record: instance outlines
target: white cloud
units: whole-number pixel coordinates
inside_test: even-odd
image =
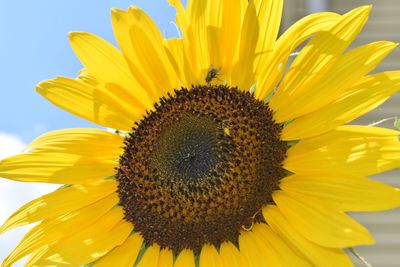
[[[4,133],[0,133],[0,159],[19,153],[25,146],[25,144],[17,137],[19,136]]]
[[[38,183],[23,183],[0,178],[0,224],[2,224],[14,211],[27,202],[46,193],[50,192],[60,186],[54,185]],[[18,243],[22,236],[32,227],[28,226],[27,227],[19,228],[0,235],[0,263]],[[0,132],[0,159],[20,153],[24,149],[25,145],[18,136]],[[22,266],[22,263],[20,263],[13,266]]]

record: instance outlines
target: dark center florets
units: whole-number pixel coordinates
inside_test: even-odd
[[[121,157],[118,173],[120,204],[124,207],[126,219],[133,223],[136,231],[140,232],[148,245],[155,242],[161,246],[170,248],[177,253],[184,247],[199,251],[204,243],[210,243],[217,246],[226,240],[236,243],[241,229],[250,227],[255,221],[262,220],[256,215],[264,204],[272,203],[272,192],[278,188],[278,181],[285,175],[282,166],[287,147],[286,143],[280,140],[281,126],[273,121],[271,111],[266,104],[256,99],[249,93],[225,86],[196,86],[189,90],[184,88],[176,91],[174,96],[162,98],[153,111],[137,124],[125,141],[125,152]]]

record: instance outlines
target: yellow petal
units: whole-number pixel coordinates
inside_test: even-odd
[[[164,39],[164,46],[172,66],[173,66],[178,77],[180,82],[181,82],[180,86],[185,86],[183,87],[190,88],[194,84],[195,84],[197,79],[192,72],[189,63],[187,56],[185,52],[184,42],[182,39],[173,38],[169,39]]]
[[[237,49],[240,37],[240,32],[242,20],[242,13],[244,13],[245,7],[248,3],[243,3],[243,1],[239,1],[223,0],[222,3],[223,14],[221,18],[221,26],[219,34],[220,35],[219,42],[219,54],[221,58],[222,65],[221,74],[224,76],[227,81],[227,83],[233,85],[231,72],[234,61],[235,54]],[[221,67],[221,66],[214,66],[217,67]]]
[[[42,263],[52,262],[54,266],[59,262],[67,262],[73,265],[81,265],[89,263],[96,260],[105,255],[114,248],[122,244],[130,234],[133,228],[133,225],[123,219],[123,213],[122,208],[115,208],[90,227],[84,229],[62,239],[57,243],[50,247],[48,251],[35,263],[38,265],[45,265]]]
[[[28,224],[48,218],[56,217],[68,212],[80,209],[105,197],[115,192],[117,188],[117,182],[113,180],[106,180],[101,182],[88,185],[75,185],[63,188],[38,198],[26,204],[13,213],[0,228],[0,233],[4,232],[12,228]]]
[[[268,262],[265,260],[271,260],[267,258],[269,254],[265,254],[265,248],[259,246],[251,232],[244,232],[242,231],[239,237],[239,243],[240,253],[243,254],[246,259],[248,263],[249,267],[252,267],[267,266],[266,262]]]
[[[290,53],[300,45],[304,41],[320,31],[324,31],[330,28],[333,24],[337,22],[340,17],[338,14],[327,12],[322,12],[309,15],[300,20],[294,24],[285,32],[279,38],[271,55],[260,65],[261,69],[257,72],[258,76],[257,86],[255,92],[255,96],[257,99],[264,100],[272,91],[285,73],[285,67],[289,58]]]
[[[183,32],[185,40],[185,50],[188,56],[188,59],[193,72],[197,78],[202,80],[202,77],[205,77],[208,68],[210,67],[211,63],[209,60],[207,33],[206,26],[206,18],[205,13],[207,6],[208,1],[189,1],[187,4],[187,15],[190,21],[187,30]]]
[[[207,4],[204,16],[205,16],[206,31],[207,37],[208,53],[208,57],[211,65],[218,67],[222,67],[222,58],[220,54],[221,50],[220,49],[221,37],[220,30],[222,23],[223,17],[226,10],[223,9],[224,5],[224,0],[214,0],[212,1],[204,1],[208,3]]]
[[[223,0],[214,0],[212,1],[207,1],[206,0],[207,4],[205,12],[205,18],[206,24],[208,27],[219,28],[221,27],[222,21],[222,16],[224,15],[223,4]]]
[[[48,250],[48,246],[44,246],[39,249],[34,251],[27,260],[25,264],[25,266],[40,267],[37,265],[34,264],[41,258],[39,257],[43,256]],[[58,266],[68,266],[68,264],[66,263],[63,264],[59,263],[58,262]],[[42,266],[44,266],[43,264]],[[51,264],[50,266],[52,266]]]
[[[140,86],[133,76],[122,54],[113,46],[97,36],[89,33],[78,32],[74,32],[69,35],[71,45],[74,51],[84,66],[97,78],[105,82],[105,84],[112,84],[124,89],[126,94],[132,96],[132,98],[140,99],[146,107],[151,108],[153,103],[147,92]]]
[[[398,131],[383,128],[364,126],[341,126],[336,129],[324,134],[311,138],[302,141],[290,148],[287,152],[287,157],[284,163],[284,167],[291,172],[302,175],[307,175],[314,174],[318,175],[325,174],[349,174],[361,176],[368,176],[392,169],[400,167],[400,142],[398,141],[399,133]]]
[[[323,74],[316,73],[317,76],[322,75],[318,82],[310,81],[310,84],[304,84],[302,87],[287,91],[287,95],[283,94],[281,96],[287,99],[280,104],[275,106],[277,109],[274,118],[279,122],[290,120],[315,111],[327,104],[337,99],[347,88],[351,86],[361,78],[375,68],[397,45],[391,42],[381,41],[362,46],[352,50],[340,57],[334,64],[329,71],[322,70]]]
[[[105,160],[115,161],[122,152],[121,146],[123,145],[123,137],[113,133],[99,129],[83,128],[74,128],[72,129],[65,129],[48,132],[40,136],[33,141],[28,146],[29,151],[33,153],[37,153],[41,152],[52,153],[68,152],[77,154],[81,156],[88,156],[93,157],[95,153],[101,151]]]
[[[195,260],[194,255],[192,250],[188,249],[183,249],[180,253],[176,259],[174,266],[175,267],[195,267]]]
[[[247,251],[248,261],[253,263],[254,266],[279,266],[283,267],[288,266],[311,266],[308,262],[302,259],[293,252],[268,226],[264,224],[255,224],[251,231],[241,234],[244,235],[248,235],[250,239],[253,243],[252,246],[256,245],[257,251],[259,255],[259,258],[255,259],[256,258],[250,259],[250,257],[256,257],[253,255]]]
[[[219,69],[218,78],[212,81],[216,83],[226,83],[231,85],[235,85],[235,75],[232,71],[233,64],[238,60],[240,60],[238,53],[243,19],[245,13],[248,6],[248,1],[239,1],[217,0],[215,1],[203,1],[207,3],[205,13],[205,21],[206,27],[208,60],[211,68],[212,67]],[[205,77],[206,73],[203,72],[200,77]],[[255,21],[257,17],[253,16],[253,21]],[[208,71],[208,69],[203,69],[203,71]]]
[[[173,267],[173,253],[170,249],[164,248],[165,249],[161,249],[159,255],[158,267]]]
[[[260,228],[255,228],[253,227],[252,231],[244,233],[249,235],[250,239],[253,243],[252,246],[256,246],[259,258],[255,259],[255,254],[252,255],[251,253],[247,252],[248,256],[248,261],[253,263],[254,266],[279,266],[283,267],[289,265],[284,265],[284,259],[280,258],[278,254],[275,252],[275,248],[279,250],[281,244],[274,244],[274,247],[271,247],[270,243],[266,242],[264,237],[260,233]],[[285,255],[286,258],[289,258],[293,255]],[[303,265],[293,265],[296,266],[305,266]],[[250,257],[254,257],[251,260]]]
[[[78,80],[88,85],[95,86],[96,86],[102,83],[101,80],[98,79],[91,74],[86,68],[82,68],[78,73],[78,75],[77,80]]]
[[[148,90],[150,89],[150,94],[154,93],[154,88],[149,88],[144,86],[150,86],[149,78],[145,72],[139,69],[136,63],[137,59],[136,52],[132,48],[132,40],[130,36],[130,24],[128,20],[128,11],[123,10],[116,8],[112,8],[111,11],[112,25],[115,38],[121,50],[125,60],[135,78],[142,86]]]
[[[336,24],[328,31],[324,31],[317,33],[315,37],[303,48],[293,62],[275,94],[270,102],[270,106],[274,111],[281,110],[277,117],[281,122],[283,117],[282,108],[286,104],[283,102],[291,102],[293,94],[299,94],[319,83],[336,63],[339,57],[350,44],[361,30],[367,20],[371,7],[365,6],[357,8],[342,16]]]
[[[268,224],[277,233],[285,240],[288,245],[300,255],[304,255],[314,266],[335,267],[339,266],[348,267],[352,267],[354,266],[346,253],[339,249],[322,247],[308,240],[296,231],[291,224],[282,214],[276,206],[269,205],[263,209],[263,214]]]
[[[256,8],[257,12],[257,16],[259,27],[259,36],[256,49],[256,55],[254,65],[255,73],[258,73],[260,68],[259,64],[264,63],[263,58],[267,58],[274,48],[277,36],[279,31],[281,20],[283,5],[283,0],[270,1],[256,0],[254,1]]]
[[[217,0],[215,1],[200,1],[187,5],[193,15],[192,22],[186,33],[187,39],[185,53],[192,56],[191,62],[197,77],[197,83],[205,83],[206,77],[210,68],[218,69],[218,78],[211,81],[211,84],[226,84],[236,86],[235,73],[238,71],[239,49],[240,38],[244,14],[248,5],[248,1],[242,1]],[[201,54],[196,55],[192,54],[194,49],[198,49]],[[235,64],[235,70],[232,74],[232,69]],[[242,49],[244,45],[249,45],[243,42]],[[203,40],[198,36],[204,36]]]
[[[141,248],[142,247],[143,239],[140,235],[136,233],[127,238],[125,242],[119,246],[115,248],[97,261],[91,266],[95,267],[126,266],[134,266],[134,264]]]
[[[260,242],[260,245],[268,248],[268,252],[266,262],[273,262],[270,260],[274,259],[275,263],[269,263],[268,266],[280,266],[284,267],[289,266],[306,266],[311,267],[310,263],[300,257],[290,248],[288,246],[269,226],[263,223],[259,223],[254,225],[253,230],[254,237]]]
[[[6,178],[20,181],[33,182],[63,183],[68,184],[84,183],[90,181],[102,179],[111,176],[115,174],[115,169],[118,165],[118,160],[123,151],[123,139],[121,136],[101,130],[93,129],[66,129],[64,130],[50,132],[33,141],[24,154],[13,156],[0,161],[0,176]]]
[[[307,138],[329,131],[354,119],[376,108],[394,94],[400,90],[400,71],[389,71],[365,77],[361,79],[354,85],[349,88],[336,100],[326,105],[317,111],[298,118],[286,125],[282,132],[281,138],[284,140],[291,140]]]
[[[230,242],[225,242],[221,244],[219,253],[224,267],[248,267],[250,266],[246,259],[245,258],[235,245]]]
[[[309,176],[293,175],[280,181],[280,187],[283,191],[303,194],[331,202],[343,211],[377,211],[395,208],[400,206],[400,190],[398,189],[370,179],[348,175],[335,176],[331,175],[321,175]]]
[[[249,1],[244,18],[241,30],[240,39],[238,48],[236,56],[237,60],[234,65],[232,71],[232,83],[234,84],[244,91],[248,91],[255,82],[255,76],[253,68],[253,64],[255,59],[256,53],[256,49],[257,41],[259,37],[259,28],[260,26],[258,22],[257,17],[256,9],[254,5],[253,1]],[[250,66],[247,68],[243,68],[243,66]]]
[[[41,82],[36,88],[39,93],[48,100],[59,107],[80,117],[100,125],[107,127],[128,131],[132,128],[134,121],[139,119],[145,111],[145,107],[141,104],[139,100],[129,97],[124,90],[117,86],[108,83],[107,87],[103,84],[94,85],[84,82],[80,79],[73,79],[62,77],[58,77],[54,79]]]
[[[154,244],[152,245],[146,249],[143,256],[137,265],[137,267],[157,267],[158,265],[159,260],[160,246],[156,244]]]
[[[144,70],[140,68],[140,62],[136,55],[136,51],[132,48],[132,44],[133,40],[130,36],[130,24],[128,20],[128,12],[124,10],[113,8],[111,16],[112,18],[112,24],[115,37],[120,48],[132,74],[135,78],[142,88],[146,88],[146,90],[152,99],[155,101],[159,98],[155,95],[157,95],[158,89],[154,87],[154,85],[150,78]]]
[[[370,244],[374,242],[367,229],[353,220],[343,212],[336,209],[336,208],[321,200],[297,194],[280,191],[273,192],[273,199],[285,217],[298,232],[310,241],[322,246],[334,248],[342,248]]]
[[[57,153],[35,153],[33,154],[24,154],[15,156],[5,159],[0,162],[0,176],[17,181],[32,182],[42,182],[62,184],[62,183],[71,184],[85,183],[91,180],[96,180],[116,174],[114,169],[118,164],[111,162],[107,162],[103,163],[97,159],[83,158],[80,156],[75,154]]]
[[[200,267],[223,267],[221,260],[218,253],[216,249],[213,245],[206,244],[204,245],[203,246],[200,255]]]
[[[117,194],[112,194],[104,198],[77,210],[61,215],[55,218],[52,216],[34,227],[27,233],[21,241],[4,261],[3,264],[6,266],[10,266],[15,262],[44,246],[49,246],[61,239],[71,235],[76,232],[76,229],[83,229],[94,223],[103,216],[117,204],[119,200]]]
[[[187,29],[189,24],[187,12],[186,11],[180,0],[167,0],[169,4],[175,8],[176,10],[176,20],[178,27],[179,25],[180,30],[184,32],[185,33]],[[185,37],[186,35],[184,33],[184,35]]]
[[[166,94],[179,86],[179,82],[176,78],[175,71],[170,62],[163,46],[163,38],[161,33],[156,25],[148,15],[142,10],[136,7],[131,6],[128,11],[127,15],[128,27],[128,33],[130,37],[130,48],[134,54],[135,58],[131,58],[131,64],[135,65],[141,72],[137,74],[134,73],[135,77],[145,73],[149,79],[154,85],[150,88],[154,88],[153,91],[154,100]]]

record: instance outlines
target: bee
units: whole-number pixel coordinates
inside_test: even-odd
[[[206,82],[209,83],[215,78],[218,78],[218,74],[221,69],[222,68],[214,68],[213,66],[209,66],[211,67],[209,68],[206,76],[205,79]]]

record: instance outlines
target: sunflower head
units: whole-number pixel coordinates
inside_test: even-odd
[[[126,217],[150,244],[156,243],[177,252],[187,247],[199,253],[202,246],[207,243],[219,246],[222,242],[229,241],[237,243],[240,230],[245,227],[249,229],[254,222],[262,220],[262,216],[256,216],[264,205],[272,203],[272,192],[278,188],[278,181],[286,175],[282,166],[286,151],[286,143],[280,140],[281,126],[273,122],[271,110],[261,101],[255,99],[250,93],[246,93],[236,88],[220,85],[216,86],[196,86],[189,90],[184,88],[175,91],[175,96],[163,99],[155,106],[155,110],[146,116],[132,131],[126,141],[125,151],[121,158],[118,173],[120,203],[124,208]]]
[[[355,246],[372,244],[373,240],[367,229],[348,216],[347,211],[378,211],[400,206],[400,190],[367,178],[400,166],[399,131],[377,127],[344,125],[383,103],[400,88],[400,71],[369,74],[384,57],[397,46],[393,42],[379,41],[349,50],[350,45],[365,24],[371,7],[360,7],[342,15],[326,12],[313,14],[302,19],[278,37],[283,0],[245,0],[189,0],[185,8],[179,0],[168,0],[176,10],[176,22],[182,35],[178,38],[165,38],[150,17],[138,7],[112,10],[112,24],[120,50],[93,34],[79,32],[70,34],[71,46],[85,67],[75,79],[61,77],[41,82],[37,91],[57,106],[99,125],[116,130],[88,129],[66,129],[47,133],[33,141],[26,152],[0,161],[0,175],[9,179],[64,184],[60,189],[28,203],[15,212],[0,229],[0,233],[21,225],[38,222],[2,264],[7,267],[29,254],[27,266],[74,266],[197,267],[322,266],[354,266],[343,249]],[[288,62],[293,52],[308,39],[307,44]]]

